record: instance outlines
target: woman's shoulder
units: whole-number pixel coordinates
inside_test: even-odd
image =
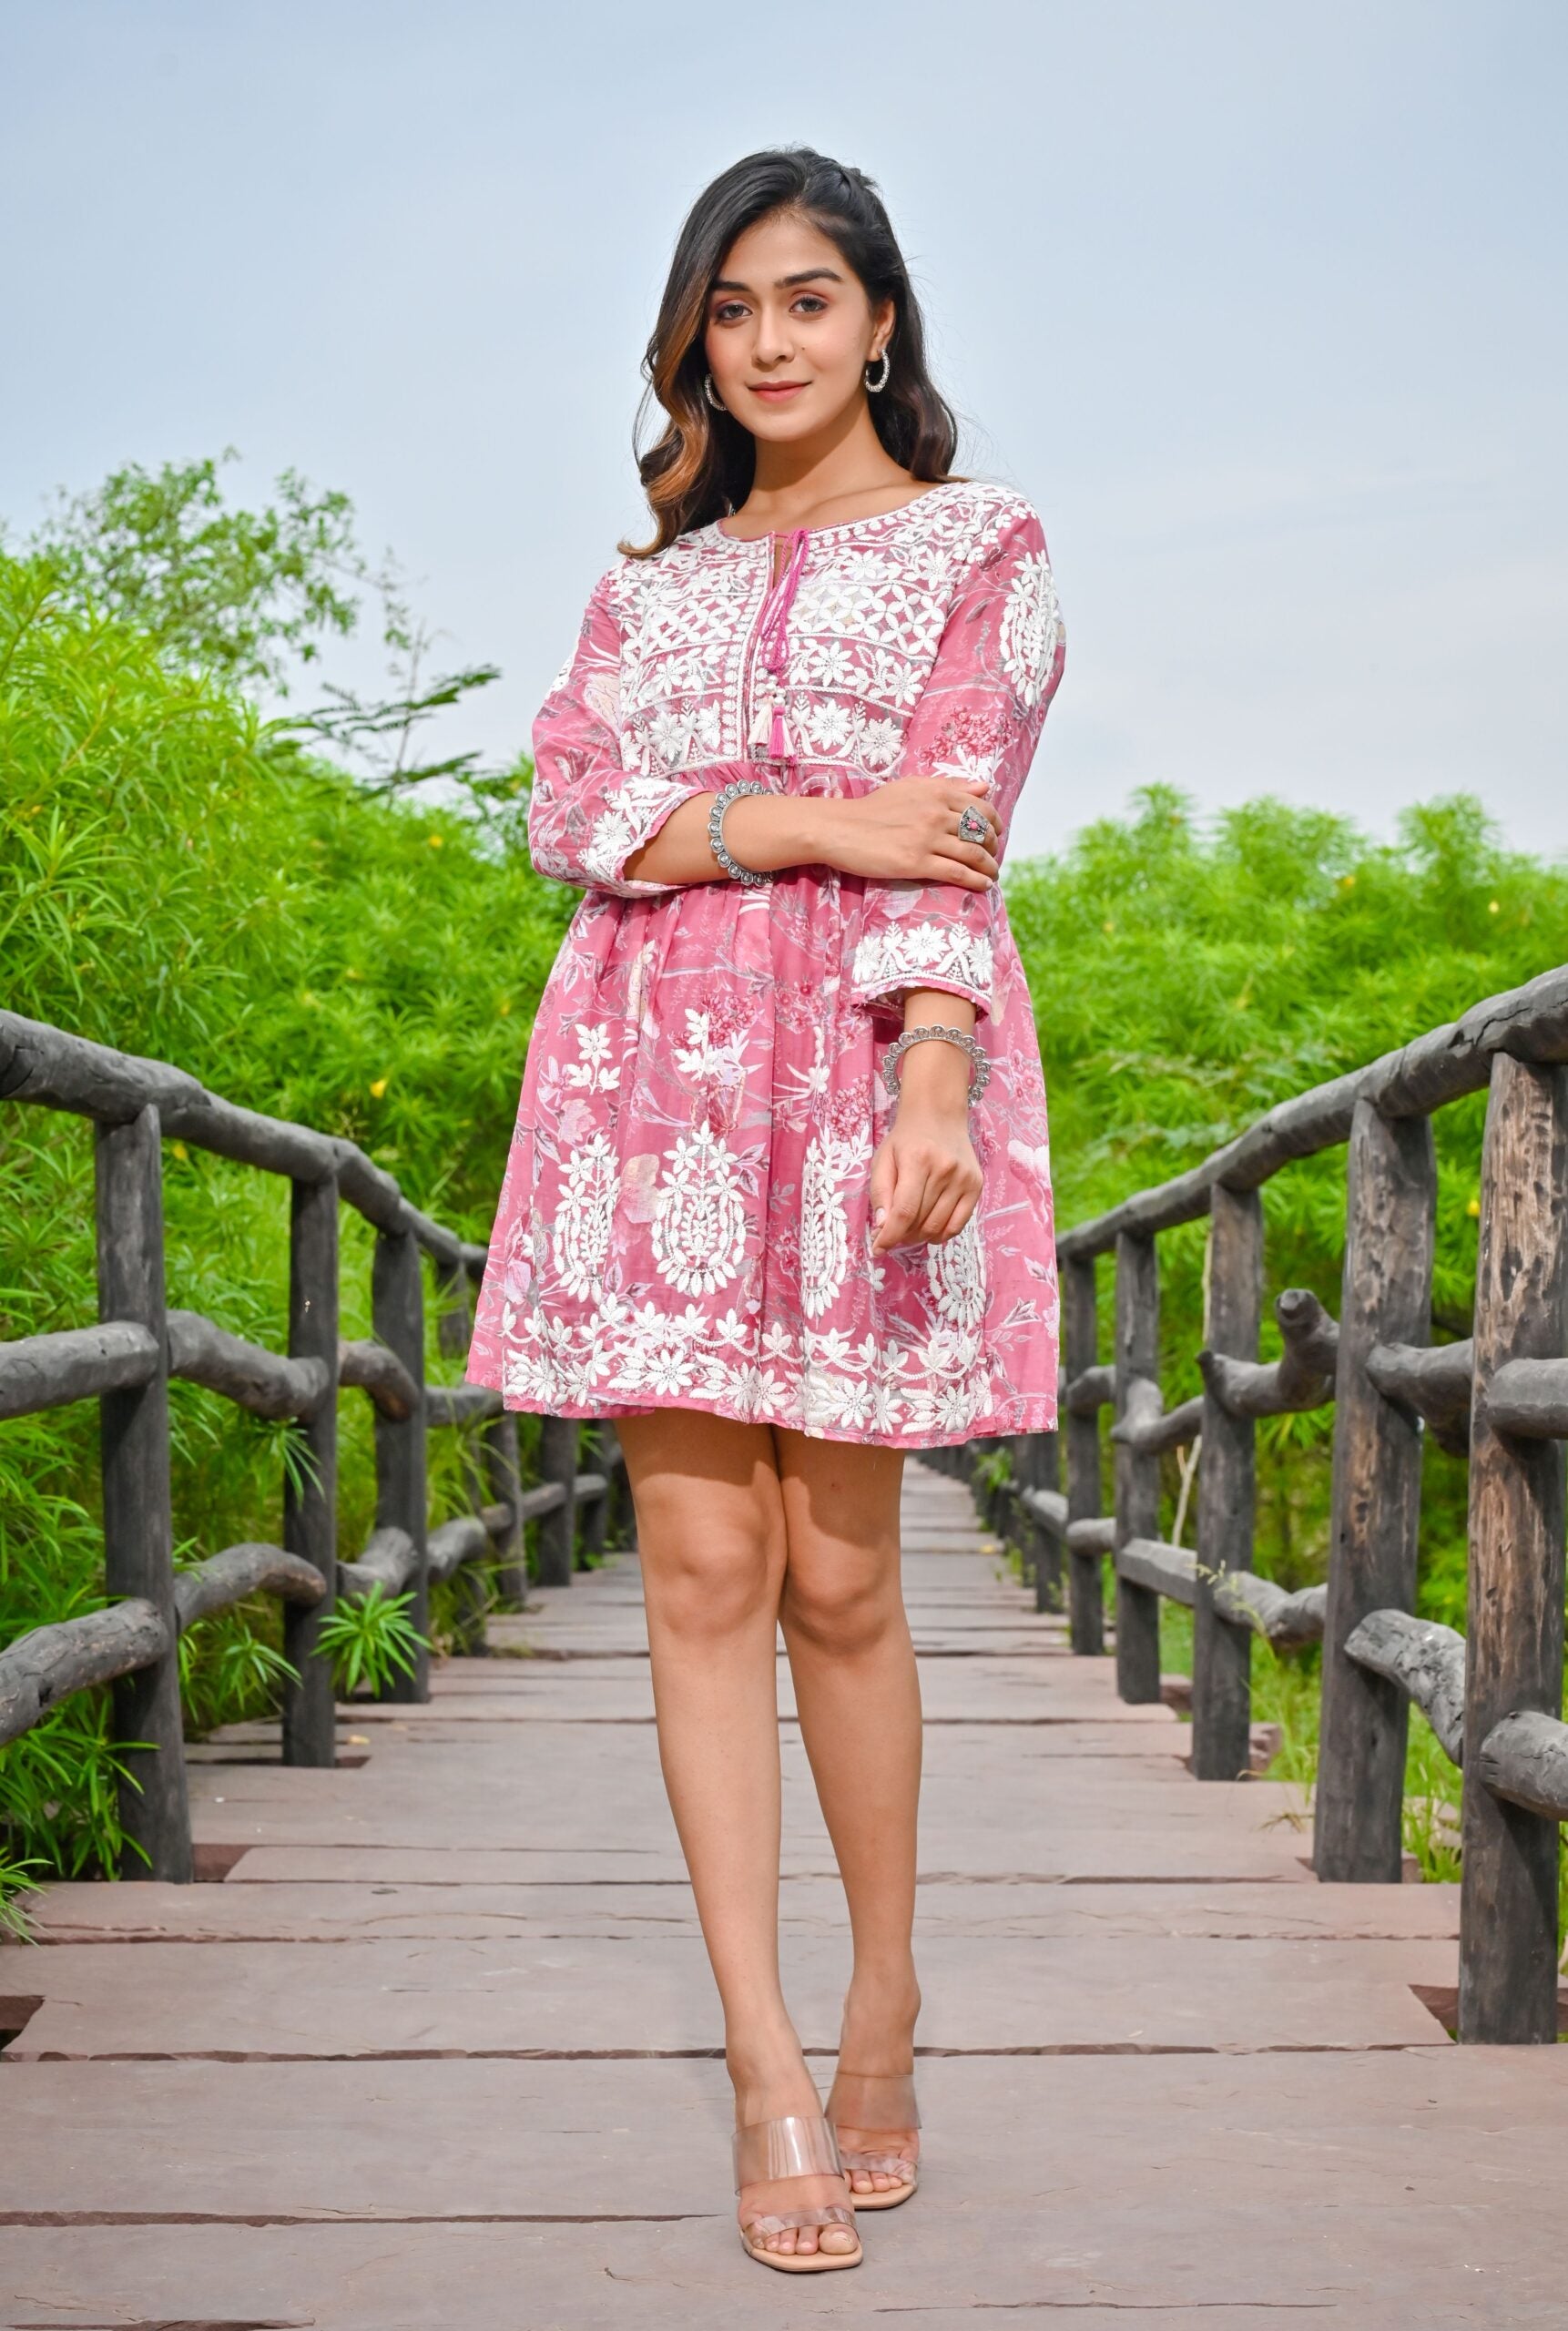
[[[977,557],[1003,542],[1026,537],[1044,543],[1044,528],[1038,513],[1025,496],[1008,484],[983,478],[950,480],[947,491],[952,497],[946,515],[951,525],[966,540],[967,545]]]

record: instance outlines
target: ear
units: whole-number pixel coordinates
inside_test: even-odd
[[[896,318],[895,302],[890,298],[880,302],[872,310],[873,335],[867,361],[876,362],[891,340]]]

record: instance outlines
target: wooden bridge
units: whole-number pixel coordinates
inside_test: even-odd
[[[116,1677],[117,1736],[147,1743],[126,1814],[160,1874],[137,1886],[56,1886],[0,1964],[5,2114],[0,2322],[15,2326],[585,2327],[907,2316],[935,2331],[983,2316],[1262,2325],[1298,2312],[1352,2327],[1556,2325],[1566,2306],[1558,2244],[1568,2066],[1558,2036],[1558,1826],[1568,1811],[1568,1729],[1561,1723],[1568,1304],[1568,972],[1559,972],[1278,1111],[1195,1172],[1063,1238],[1067,1349],[1064,1491],[1054,1439],[1014,1445],[1009,1474],[956,1451],[908,1468],[904,1555],[929,1727],[920,1894],[921,2074],[931,2168],[916,2205],[868,2229],[866,2267],[804,2290],[750,2269],[728,2230],[725,2082],[709,1981],[658,1777],[634,1557],[572,1569],[626,1531],[613,1440],[550,1420],[537,1483],[519,1483],[511,1421],[424,1378],[423,1250],[453,1317],[480,1256],[419,1214],[352,1146],[232,1109],[178,1074],[0,1014],[0,1095],[77,1110],[98,1125],[101,1321],[0,1348],[0,1416],[90,1395],[103,1401],[107,1609],[0,1650],[0,1737],[14,1737],[64,1691]],[[293,1182],[290,1350],[270,1356],[163,1307],[158,1141],[177,1133]],[[165,1401],[170,1371],[295,1421],[313,1461],[287,1500],[283,1545],[227,1549],[195,1573],[172,1569]],[[338,1709],[311,1630],[329,1595],[482,1562],[515,1603],[400,1697]],[[194,1614],[261,1585],[288,1597],[297,1685],[280,1726],[249,1726],[178,1754],[178,1631]],[[1334,1400],[1333,1546],[1327,1586],[1291,1597],[1250,1572],[1254,1419]],[[1294,1157],[1348,1145],[1347,1251],[1340,1318],[1284,1298],[1280,1361],[1257,1360],[1261,1183]],[[848,1938],[781,1667],[787,1978],[809,2051],[830,2056]],[[1431,1112],[1491,1083],[1473,1337],[1431,1347]],[[1248,1664],[1253,1633],[1323,1645],[1322,1759],[1315,1803],[1252,1773]],[[1428,1431],[1471,1454],[1471,1615],[1465,1638],[1411,1618],[1420,1453]],[[1399,1883],[1404,1720],[1413,1698],[1465,1770],[1463,1888]],[[1209,1331],[1202,1400],[1166,1412],[1158,1390],[1157,1237],[1211,1216]],[[336,1386],[377,1400],[378,1532],[353,1562],[340,1560],[331,1512]],[[337,1198],[377,1224],[375,1343],[337,1341]],[[425,1528],[425,1432],[473,1424],[474,1514]],[[1157,1457],[1202,1433],[1196,1553],[1161,1539]],[[1197,1627],[1190,1728],[1165,1704],[1157,1642],[1161,1596],[1192,1604]],[[1115,1257],[1113,1357],[1101,1359],[1095,1257]],[[1100,1414],[1113,1409],[1114,1511],[1103,1511]],[[1115,1575],[1115,1658],[1105,1655],[1103,1576]],[[518,1550],[525,1522],[540,1540],[530,1585]]]

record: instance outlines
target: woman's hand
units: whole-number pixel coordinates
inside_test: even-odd
[[[975,891],[991,889],[998,876],[999,819],[982,779],[910,778],[893,779],[860,797],[818,801],[820,860],[841,871],[868,879],[943,882]],[[966,842],[957,833],[958,816],[966,808],[975,808],[987,823],[985,842]]]
[[[958,1047],[938,1038],[911,1047],[899,1061],[900,1095],[891,1126],[872,1158],[869,1186],[873,1227],[872,1254],[908,1243],[944,1244],[961,1231],[973,1213],[983,1187],[982,1171],[968,1131],[969,1057]],[[952,1019],[965,1017],[962,1005]]]

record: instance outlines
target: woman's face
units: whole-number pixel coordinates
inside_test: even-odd
[[[797,213],[779,212],[763,219],[739,237],[728,253],[708,299],[705,351],[716,394],[732,415],[758,438],[781,443],[806,438],[829,426],[865,393],[863,373],[885,346],[894,317],[891,300],[873,311],[864,287],[830,239]]]

